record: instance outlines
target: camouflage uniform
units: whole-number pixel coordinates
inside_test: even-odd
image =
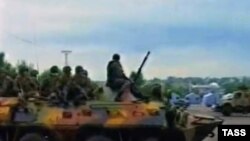
[[[121,88],[128,80],[128,79],[125,75],[121,64],[120,64],[119,60],[115,59],[116,55],[114,55],[113,60],[108,63],[107,70],[107,87],[108,85],[111,89],[116,90],[122,89]]]
[[[34,89],[39,90],[40,86],[39,85],[38,78],[37,80],[38,71],[36,70],[32,70],[30,73],[31,78],[34,84],[35,83],[36,84],[36,88]]]
[[[5,71],[1,69],[0,72],[0,96],[17,96],[17,91],[14,86],[14,81],[11,77],[7,76]]]
[[[81,66],[77,66],[75,69],[75,75],[73,77],[73,83],[74,87],[78,89],[79,91],[80,89],[80,93],[84,93],[86,96],[91,97],[93,98],[93,94],[92,93],[93,89],[92,86],[91,81],[88,77],[87,75],[88,75],[87,71],[82,68]]]
[[[72,82],[71,69],[71,67],[67,66],[66,65],[63,69],[63,73],[61,77],[60,76],[59,87],[61,90],[69,88]]]
[[[38,87],[37,85],[28,74],[28,69],[26,68],[20,68],[19,70],[19,74],[16,78],[15,83],[17,88],[26,96],[34,95],[38,90],[37,87]]]
[[[53,66],[50,68],[49,77],[42,81],[41,88],[41,92],[43,96],[48,96],[53,93],[57,93],[58,92],[58,88],[60,83],[59,82],[60,79],[59,74],[59,68],[57,66]]]
[[[120,60],[120,56],[118,54],[114,54],[113,56],[113,60],[108,63],[107,70],[107,81],[106,86],[110,87],[113,90],[119,90],[117,97],[116,96],[115,100],[119,100],[121,97],[126,87],[130,87],[128,88],[130,89],[132,94],[137,98],[142,99],[148,99],[140,93],[133,82],[127,78],[125,74],[124,73],[122,66],[119,61]]]

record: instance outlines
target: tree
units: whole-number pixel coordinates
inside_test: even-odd
[[[145,82],[144,77],[142,73],[140,73],[135,83],[137,86],[140,86],[144,84]],[[134,80],[137,74],[135,71],[132,71],[130,75],[130,79]]]
[[[5,53],[4,52],[0,52],[0,67],[3,67],[5,62]]]
[[[10,63],[5,60],[5,53],[4,52],[0,52],[0,68],[4,69],[7,73],[7,74],[13,78],[16,76],[16,68],[11,65]]]

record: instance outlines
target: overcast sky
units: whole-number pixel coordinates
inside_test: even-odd
[[[143,71],[146,78],[174,76],[235,76],[250,75],[250,17],[250,0],[74,0],[0,0],[0,51],[6,52],[7,58],[10,62],[15,63],[19,60],[26,60],[31,63],[38,63],[41,71],[55,64],[62,66],[65,62],[60,50],[69,49],[73,51],[69,58],[70,66],[82,65],[88,70],[92,79],[99,80],[106,80],[106,64],[111,58],[113,53],[120,53],[124,69],[127,74],[138,68],[143,58],[147,51],[152,51]]]

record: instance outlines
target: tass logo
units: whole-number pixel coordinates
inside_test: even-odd
[[[246,130],[244,129],[221,129],[223,133],[224,136],[228,137],[229,136],[233,136],[237,137],[242,136],[242,137],[246,136]]]

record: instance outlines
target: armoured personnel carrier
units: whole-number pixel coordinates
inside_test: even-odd
[[[162,132],[167,126],[165,118],[165,112],[169,109],[163,103],[151,101],[152,102],[112,102],[90,101],[80,105],[72,104],[64,105],[56,104],[53,102],[36,98],[24,103],[19,98],[1,98],[0,115],[0,122],[1,126],[0,130],[1,141],[35,141],[98,141],[145,141],[152,140],[157,141]],[[184,132],[188,141],[201,141],[208,136],[212,135],[212,131],[220,124],[222,124],[223,120],[212,117],[199,115],[194,115],[185,111],[178,110],[179,114],[176,118],[177,124]]]
[[[22,95],[19,97],[0,98],[0,140],[3,141],[158,141],[163,132],[168,126],[166,120],[165,114],[170,108],[166,101],[165,103],[158,91],[160,89],[153,89],[155,95],[155,99],[148,101],[138,101],[132,97],[130,89],[125,89],[122,96],[123,101],[119,102],[101,100],[97,101],[88,101],[73,98],[72,100],[67,99],[67,95],[63,97],[56,95],[50,98],[44,98],[37,96],[33,96],[32,98],[24,99]],[[200,115],[196,115],[189,113],[185,110],[177,109],[177,114],[175,118],[176,125],[183,131],[186,137],[187,141],[201,141],[208,136],[213,136],[212,131],[219,125],[223,123],[223,120],[213,117]],[[115,96],[116,94],[108,88],[104,86],[103,88],[97,89],[96,93],[98,96],[105,95]],[[145,58],[142,64],[138,71],[139,74],[142,67],[146,60]]]

